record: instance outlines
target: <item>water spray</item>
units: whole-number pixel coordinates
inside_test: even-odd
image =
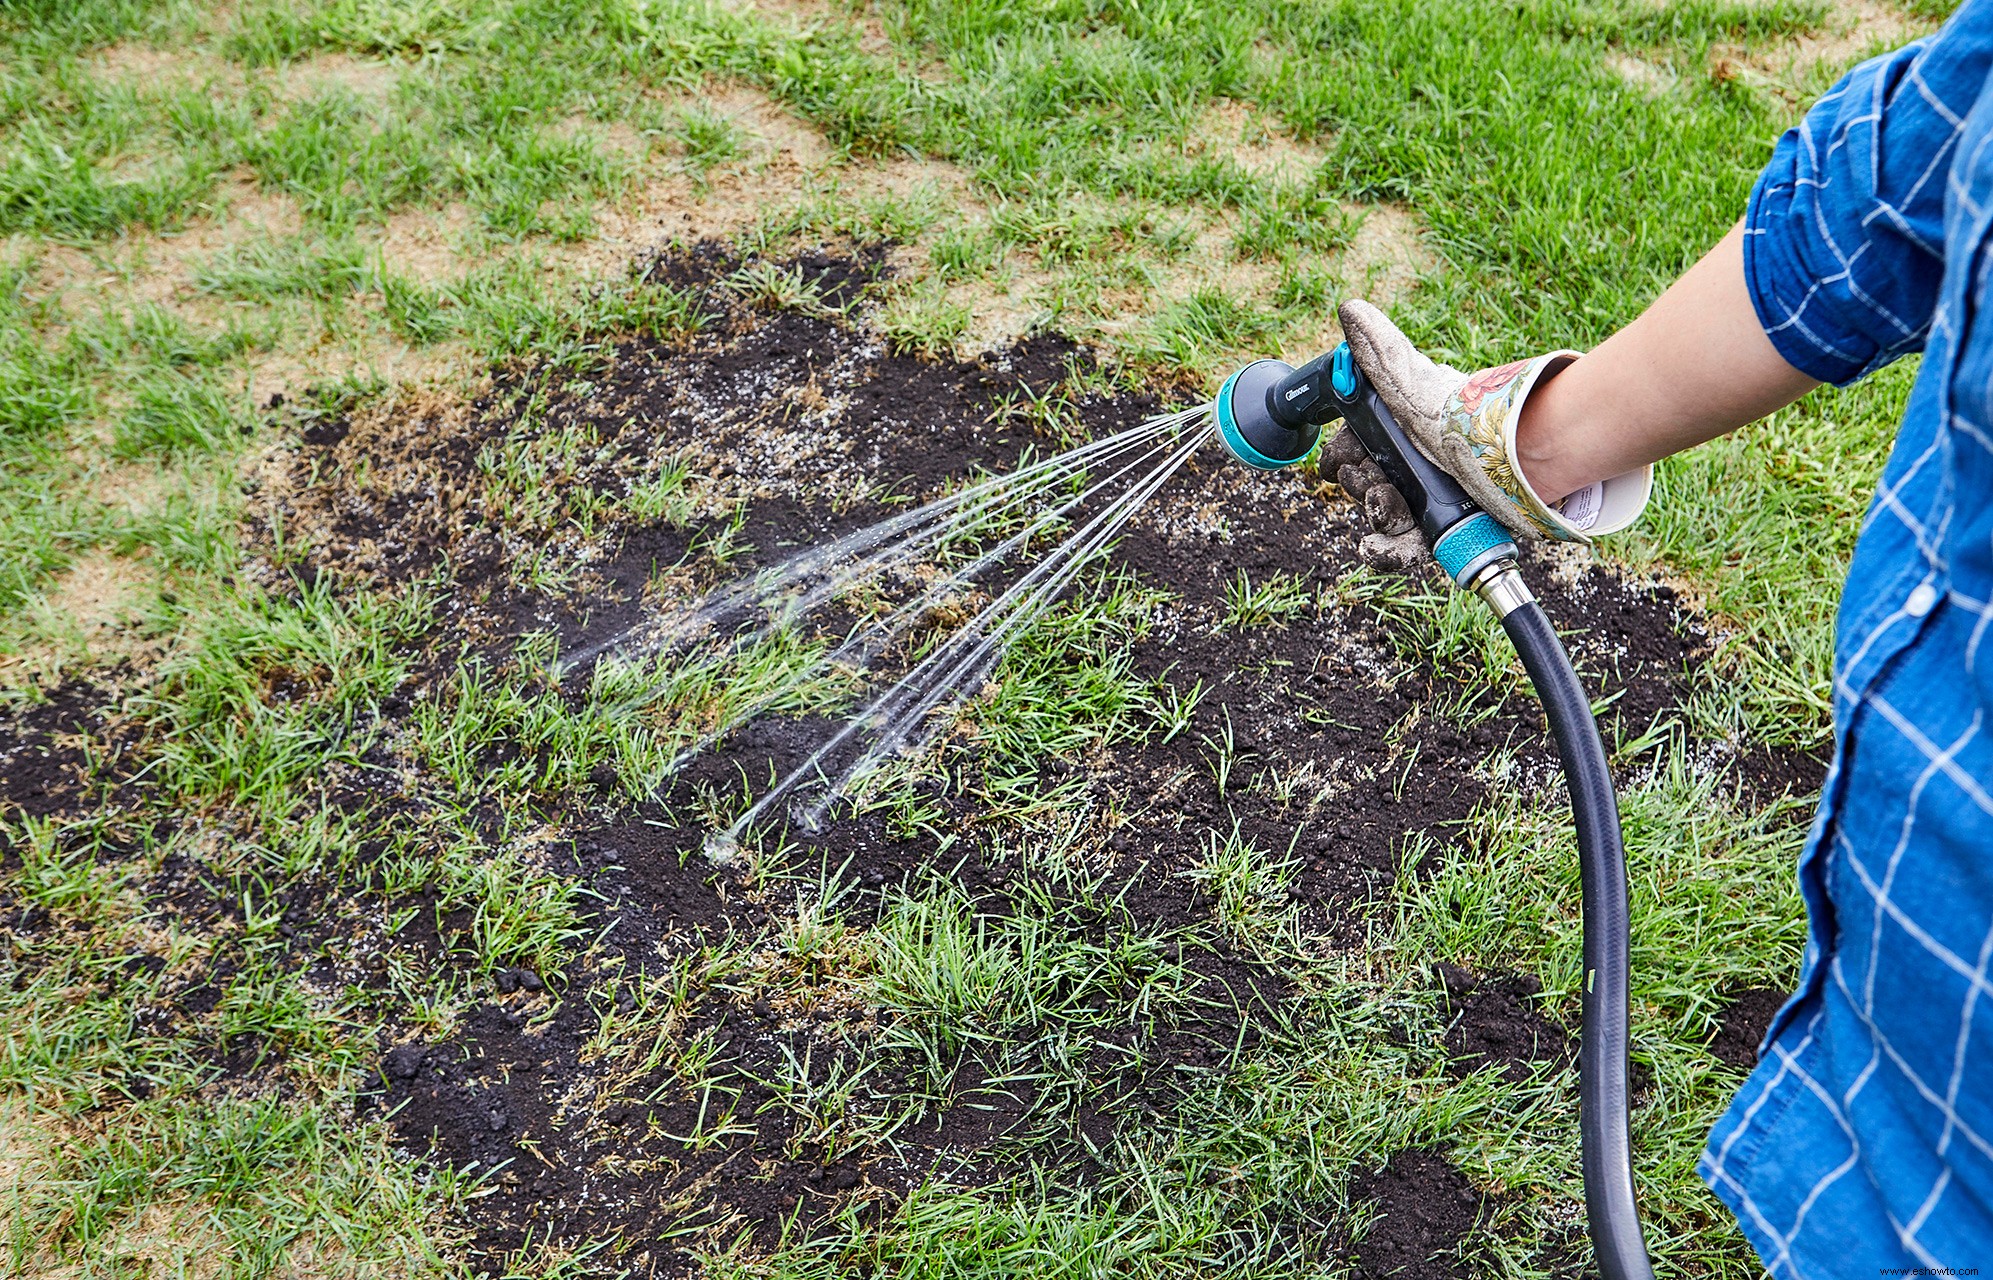
[[[1209,404],[1154,416],[1139,425],[961,489],[707,592],[660,624],[641,623],[566,660],[568,668],[611,655],[624,662],[668,657],[676,665],[723,666],[750,653],[775,632],[843,597],[893,580],[910,598],[857,626],[843,641],[792,669],[790,681],[735,710],[675,750],[663,773],[666,778],[727,734],[782,700],[796,683],[835,671],[861,678],[880,653],[909,644],[918,623],[937,607],[1029,553],[1032,563],[895,680],[873,691],[866,705],[759,796],[744,814],[706,840],[706,855],[721,864],[736,856],[742,836],[768,820],[786,818],[813,833],[834,804],[858,794],[885,764],[923,748],[949,722],[949,713],[975,695],[1012,646],[1072,587],[1081,571],[1107,553],[1120,529],[1187,461],[1213,431]],[[666,683],[659,677],[639,682],[617,705],[627,711],[654,697]],[[965,547],[979,547],[965,559],[953,559]]]
[[[1517,569],[1517,548],[1501,525],[1472,501],[1456,481],[1417,450],[1343,345],[1297,368],[1271,358],[1247,365],[1225,380],[1213,406],[1220,440],[1236,459],[1258,470],[1278,470],[1311,456],[1325,426],[1343,420],[1405,501],[1441,567],[1459,588],[1473,591],[1492,609],[1515,646],[1542,700],[1570,792],[1580,851],[1584,969],[1580,1066],[1582,1165],[1589,1231],[1603,1280],[1653,1280],[1640,1222],[1631,1169],[1628,1060],[1630,918],[1622,834],[1607,758],[1591,706],[1555,630]]]

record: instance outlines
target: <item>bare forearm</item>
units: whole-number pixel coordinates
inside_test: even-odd
[[[1763,332],[1747,292],[1743,271],[1741,229],[1735,228],[1631,324],[1534,390],[1517,425],[1516,443],[1522,470],[1541,497],[1551,502],[1588,484],[1647,464],[1745,425],[1801,397],[1819,384],[1785,362]]]

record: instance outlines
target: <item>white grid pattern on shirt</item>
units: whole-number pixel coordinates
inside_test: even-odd
[[[1906,76],[1919,94],[1954,130],[1946,145],[1933,150],[1922,171],[1896,202],[1877,197],[1857,222],[1864,235],[1861,243],[1851,249],[1842,247],[1820,201],[1814,201],[1813,228],[1819,242],[1831,253],[1840,269],[1815,281],[1782,319],[1766,328],[1771,335],[1791,328],[1830,360],[1845,360],[1846,354],[1805,320],[1805,312],[1817,295],[1828,286],[1845,284],[1851,299],[1898,333],[1896,341],[1886,344],[1870,365],[1885,363],[1922,346],[1929,325],[1907,321],[1861,286],[1853,264],[1872,247],[1873,224],[1881,218],[1900,231],[1920,249],[1937,257],[1941,253],[1912,230],[1912,220],[1905,215],[1900,204],[1918,197],[1936,174],[1950,172],[1952,155],[1963,120],[1942,103],[1913,63]],[[1880,125],[1884,111],[1880,85],[1874,85],[1867,112],[1843,123],[1822,155],[1813,133],[1802,125],[1798,141],[1808,154],[1811,173],[1830,177],[1798,176],[1792,185],[1824,188],[1833,180],[1824,162],[1860,128],[1873,132]],[[1820,100],[1824,107],[1852,90],[1844,85]]]
[[[1834,955],[1827,973],[1870,1036],[1872,1056],[1841,1098],[1808,1071],[1804,1063],[1823,1030],[1825,1005],[1816,1005],[1804,1028],[1790,1029],[1770,1046],[1778,1065],[1721,1145],[1704,1157],[1705,1176],[1734,1195],[1741,1212],[1776,1249],[1764,1260],[1771,1275],[1808,1280],[1790,1251],[1814,1206],[1832,1186],[1858,1166],[1861,1142],[1847,1110],[1885,1064],[1944,1120],[1937,1146],[1938,1172],[1907,1222],[1890,1216],[1901,1246],[1926,1266],[1943,1266],[1918,1238],[1953,1185],[1952,1169],[1942,1161],[1956,1136],[1990,1159],[1993,1145],[1958,1114],[1959,1093],[1968,1076],[1993,1079],[1993,1063],[1969,1064],[1974,1019],[1983,995],[1993,995],[1993,920],[1970,960],[1946,946],[1902,908],[1893,895],[1899,863],[1911,845],[1920,811],[1939,779],[1991,816],[1993,797],[1956,759],[1982,728],[1979,714],[1948,747],[1939,747],[1922,728],[1878,692],[1847,683],[1850,669],[1871,680],[1867,659],[1896,629],[1922,616],[1900,605],[1873,623],[1835,671],[1835,702],[1853,714],[1865,705],[1876,713],[1863,719],[1864,733],[1895,732],[1928,762],[1909,792],[1898,839],[1879,882],[1839,830],[1826,833],[1875,906],[1867,971],[1860,994],[1849,989],[1842,955]],[[1877,1023],[1873,998],[1884,921],[1965,982],[1948,1077],[1941,1092],[1921,1075]],[[1737,1142],[1759,1126],[1763,1107],[1802,1086],[1832,1118],[1849,1145],[1847,1157],[1817,1179],[1785,1222],[1775,1222],[1727,1166]],[[1840,268],[1811,284],[1767,331],[1797,335],[1833,362],[1849,358],[1844,350],[1808,322],[1807,311],[1832,286],[1846,286],[1840,305],[1859,305],[1897,337],[1872,364],[1918,346],[1925,335],[1950,337],[1954,319],[1941,303],[1926,327],[1907,321],[1859,286],[1858,266],[1870,248],[1877,221],[1918,249],[1937,254],[1899,204],[1879,197],[1857,222],[1864,235],[1860,245],[1843,246],[1815,201],[1812,231]],[[1940,407],[1939,429],[1927,446],[1880,489],[1862,530],[1882,519],[1892,520],[1913,540],[1928,566],[1927,584],[1945,573],[1942,543],[1952,515],[1951,503],[1941,504],[1932,529],[1904,495],[1929,482],[1922,473],[1942,455],[1946,435],[1993,453],[1993,441],[1975,425],[1954,419],[1948,399]],[[1942,164],[1952,199],[1975,216],[1980,205],[1958,180],[1953,162],[1963,121],[1928,84],[1917,61],[1904,74],[1923,105],[1953,130],[1945,146],[1937,147],[1901,203],[1920,195]],[[1871,102],[1827,140],[1824,154],[1808,120],[1799,133],[1810,171],[1794,183],[1824,189],[1837,171],[1823,163],[1859,129],[1877,130],[1884,108],[1880,77],[1870,77]],[[1968,671],[1993,613],[1993,604],[1947,591],[1946,602],[1970,609],[1979,619],[1966,654]],[[1850,81],[1821,102],[1830,103],[1860,81]],[[1764,235],[1764,228],[1747,228],[1746,235]]]

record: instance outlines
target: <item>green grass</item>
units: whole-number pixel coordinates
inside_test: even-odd
[[[645,183],[685,181],[688,201],[720,201],[757,164],[752,125],[698,101],[705,86],[748,85],[817,130],[834,161],[752,215],[740,237],[771,252],[727,286],[745,298],[871,326],[895,354],[959,351],[989,290],[1018,284],[1027,310],[1108,347],[1121,363],[1096,383],[1190,385],[1299,338],[1377,270],[1353,256],[1371,206],[1399,205],[1421,237],[1395,317],[1441,357],[1465,366],[1599,340],[1730,224],[1773,141],[1840,65],[1738,80],[1703,73],[1718,45],[1766,54],[1831,19],[1824,3],[1399,0],[889,1],[812,20],[695,0],[34,1],[0,6],[0,659],[11,707],[70,677],[111,681],[160,802],[196,824],[164,836],[116,805],[70,828],[10,817],[0,894],[60,924],[0,954],[0,1119],[29,1117],[40,1177],[0,1197],[0,1236],[17,1271],[68,1261],[103,1276],[222,1260],[231,1273],[461,1274],[456,1238],[477,1188],[397,1157],[380,1126],[350,1123],[354,1091],[386,1028],[446,1030],[474,999],[378,918],[341,919],[382,961],[378,983],[311,986],[277,959],[285,892],[385,895],[398,922],[419,911],[471,974],[594,964],[586,894],[550,857],[543,830],[573,780],[609,768],[624,802],[646,797],[680,749],[753,710],[834,711],[847,682],[791,678],[815,653],[786,635],[718,662],[604,664],[584,690],[427,642],[458,584],[445,572],[381,592],[257,577],[240,531],[271,446],[394,391],[387,357],[455,356],[460,391],[537,366],[543,389],[588,382],[621,340],[689,341],[712,323],[696,295],[647,277],[572,266],[610,211]],[[1294,974],[1299,1009],[1226,1078],[1141,1132],[1118,1174],[1076,1194],[1026,1171],[1000,1195],[920,1188],[885,1228],[852,1215],[820,1240],[714,1257],[719,1276],[1300,1274],[1281,1240],[1236,1225],[1343,1211],[1349,1177],[1405,1145],[1439,1142],[1481,1182],[1510,1191],[1484,1269],[1533,1276],[1575,1198],[1568,1073],[1546,1068],[1526,1087],[1443,1075],[1430,967],[1437,960],[1530,973],[1568,1018],[1578,971],[1573,860],[1559,811],[1497,798],[1383,918],[1360,957],[1314,947],[1289,903],[1290,852],[1214,829],[1194,873],[1220,905],[1211,935]],[[1654,1240],[1670,1275],[1751,1275],[1741,1243],[1690,1167],[1732,1081],[1701,1052],[1720,990],[1790,982],[1800,941],[1794,813],[1725,801],[1689,768],[1690,738],[1820,745],[1837,583],[1913,372],[1902,367],[1664,465],[1651,515],[1613,554],[1680,579],[1719,621],[1722,642],[1676,733],[1621,747],[1640,773],[1625,799],[1636,908],[1637,1053],[1657,1082],[1635,1125]],[[1078,1047],[1098,1028],[1191,1016],[1177,937],[1112,928],[1111,887],[1075,870],[1082,787],[1041,785],[1040,764],[1185,734],[1204,690],[1137,678],[1126,654],[1171,602],[1115,580],[1029,637],[967,711],[989,803],[1030,836],[1004,852],[1057,887],[1017,916],[986,915],[942,880],[901,887],[876,923],[841,916],[837,875],[761,887],[787,903],[774,946],[798,1000],[851,981],[927,1075],[899,1096],[854,1066],[825,1083],[794,1063],[778,1096],[817,1141],[855,1147],[949,1090],[951,1064],[1038,1028],[1029,1052],[989,1066],[1063,1097],[1087,1087]],[[527,543],[625,518],[698,535],[687,558],[716,570],[742,539],[690,455],[617,472],[597,426],[552,425],[544,405],[465,464],[473,499]],[[1514,660],[1472,602],[1356,573],[1316,595],[1291,579],[1240,575],[1213,626],[1251,638],[1322,610],[1365,608],[1396,638],[1403,666],[1509,681]],[[742,944],[646,977],[644,1010],[602,1023],[605,1056],[728,1089],[710,1045],[672,1040],[662,1019],[757,964]],[[128,563],[143,584],[109,653],[71,645],[49,626],[70,568],[93,557]],[[894,275],[838,309],[778,260],[785,245],[826,237],[906,242]],[[1226,721],[1198,750],[1236,804],[1289,803]],[[1209,123],[1220,105],[1244,108],[1309,161],[1270,180]],[[388,248],[396,217],[455,216],[450,269],[418,272]],[[901,832],[936,821],[920,797],[945,755],[882,777],[873,802]],[[213,1008],[160,1032],[136,1019],[195,974],[221,975]],[[1071,439],[1079,411],[1068,397],[1011,404],[1004,422]],[[909,158],[949,165],[969,190],[868,178]],[[242,1051],[276,1084],[265,1094],[217,1086],[214,1061]],[[419,817],[397,809],[378,760],[420,769]],[[1659,91],[1620,79],[1615,53],[1674,68]],[[385,712],[422,660],[438,663],[402,717]],[[159,1218],[190,1224],[178,1246],[132,1239]],[[571,571],[546,555],[514,569],[542,587]],[[167,890],[227,907],[202,920],[166,907]],[[265,412],[266,369],[284,368],[288,414]],[[234,207],[252,199],[286,214],[246,233]],[[529,1252],[516,1273],[553,1276],[580,1262]],[[311,74],[335,57],[371,71],[351,83]],[[355,777],[377,790],[369,806],[332,802]],[[740,793],[707,794],[708,817],[739,812]],[[105,70],[135,48],[165,70]],[[1434,708],[1465,724],[1488,706]]]

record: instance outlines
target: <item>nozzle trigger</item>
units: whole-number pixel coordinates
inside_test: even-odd
[[[1332,354],[1331,371],[1331,381],[1335,393],[1344,400],[1352,399],[1356,390],[1356,376],[1353,356],[1346,341],[1338,346]]]

